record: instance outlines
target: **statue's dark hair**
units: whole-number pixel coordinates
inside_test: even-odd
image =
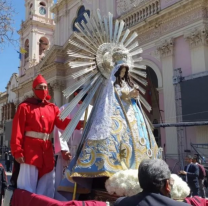
[[[116,81],[114,83],[114,87],[117,83],[121,88],[122,86],[122,79],[120,77],[120,73],[122,69],[122,68],[126,68],[126,70],[125,75],[123,79],[126,81],[129,86],[133,88],[134,86],[134,84],[132,82],[130,77],[128,73],[129,71],[129,67],[126,65],[121,65],[119,69],[118,70],[114,75],[116,77]]]

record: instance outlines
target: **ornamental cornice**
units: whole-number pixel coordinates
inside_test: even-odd
[[[157,51],[160,53],[161,57],[165,57],[172,56],[173,54],[174,39],[172,38],[170,38],[170,39],[158,42],[157,45],[158,43],[157,47]]]
[[[56,77],[56,70],[54,67],[51,69],[45,70],[43,73],[45,79],[48,80],[52,78]]]
[[[54,80],[50,82],[50,85],[53,90],[55,89],[58,90],[62,91],[63,89],[64,87],[65,89],[65,83],[64,85],[63,81],[59,80]]]
[[[172,32],[176,32],[176,30],[182,29],[187,26],[200,20],[206,19],[207,21],[208,17],[207,12],[208,9],[203,7],[199,4],[193,6],[194,2],[193,4],[187,5],[183,8],[179,8],[173,11],[167,15],[161,15],[151,21],[142,26],[141,25],[136,28],[135,29],[139,35],[138,39],[141,45],[146,44],[144,43],[150,42]],[[201,2],[201,0],[198,1]]]
[[[1,95],[0,98],[0,103],[4,103],[7,99],[8,95],[6,92],[0,94]]]
[[[46,71],[56,68],[54,67],[55,63],[53,61],[52,63],[44,65],[40,70],[42,72],[48,72]]]
[[[148,11],[149,13],[155,9],[155,10],[159,10],[160,8],[160,1],[162,0],[117,0],[117,14],[122,17],[120,18],[125,18],[136,11],[144,9],[145,7],[149,7],[153,2],[155,4],[155,8],[150,8],[152,9]],[[157,4],[157,9],[156,6],[156,2]]]
[[[19,35],[23,34],[28,28],[30,26],[38,26],[43,27],[54,30],[55,26],[55,24],[48,24],[41,22],[32,20],[28,20],[28,21],[24,23],[24,27],[23,24],[18,32]]]
[[[81,2],[81,0],[58,0],[56,4],[55,3],[51,9],[51,12],[55,14],[56,14],[62,9],[68,5],[68,10],[70,6],[71,7],[72,7],[77,4]]]
[[[202,28],[201,29],[197,28],[194,29],[185,33],[184,32],[184,37],[187,41],[188,42],[190,47],[193,48],[203,45],[207,46],[208,44],[208,27],[206,26]]]

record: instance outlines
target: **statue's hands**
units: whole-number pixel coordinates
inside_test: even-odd
[[[18,157],[20,158],[15,158],[16,161],[21,164],[22,163],[24,163],[24,157]]]
[[[67,151],[62,151],[64,150],[61,151],[62,157],[63,159],[67,161],[70,161],[72,158],[71,153]]]
[[[135,89],[133,90],[129,93],[129,97],[132,98],[136,98],[134,99],[138,98],[139,94],[139,91]]]
[[[122,94],[121,97],[123,100],[128,101],[129,97],[129,95],[125,92],[123,92],[121,91]]]
[[[134,98],[134,99],[138,98],[139,94],[139,91],[135,89],[133,90],[132,91],[128,93],[124,92],[122,92],[121,98],[124,100],[128,101],[129,99]]]

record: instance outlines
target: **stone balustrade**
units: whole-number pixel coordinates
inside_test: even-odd
[[[37,15],[33,15],[33,20],[36,21],[43,23],[49,24],[53,24],[53,19],[42,17]]]
[[[150,1],[149,4],[144,4],[146,5],[136,7],[129,15],[125,15],[120,18],[121,19],[125,22],[125,29],[126,29],[135,25],[149,17],[159,12],[161,8],[160,7],[160,0],[156,0],[154,1]]]
[[[27,26],[28,22],[32,20],[43,23],[48,24],[54,24],[54,23],[53,19],[48,18],[39,16],[35,14],[32,14],[30,19],[26,21],[22,21],[21,26],[23,28],[25,28]]]

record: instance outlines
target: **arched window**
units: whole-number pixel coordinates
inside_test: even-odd
[[[45,8],[46,4],[44,2],[40,2],[39,4],[40,6],[44,6]]]
[[[49,42],[47,38],[45,37],[41,37],[39,41],[39,58],[40,60],[44,58],[45,54],[44,52],[49,48]]]
[[[25,54],[25,58],[26,60],[29,56],[29,41],[28,38],[25,42],[24,48],[27,52]]]

